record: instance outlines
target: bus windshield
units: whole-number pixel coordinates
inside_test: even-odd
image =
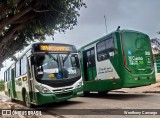
[[[138,74],[147,74],[152,72],[153,63],[152,62],[152,57],[150,44],[150,40],[148,36],[142,33],[134,32],[123,32],[123,36],[124,50],[126,60],[127,64],[126,66],[131,70],[131,73]]]
[[[68,53],[64,54],[56,54],[46,53],[44,54],[37,54],[34,56],[35,64],[35,76],[37,80],[42,80],[40,81],[47,80],[57,80],[72,79],[77,77],[80,76],[80,67],[78,59],[78,55],[76,54],[72,54]]]

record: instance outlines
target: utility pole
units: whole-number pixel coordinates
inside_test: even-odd
[[[106,35],[107,33],[107,25],[106,20],[106,16],[104,14],[105,23],[106,31]]]

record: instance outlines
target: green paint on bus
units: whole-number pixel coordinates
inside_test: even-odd
[[[48,103],[64,101],[75,97],[82,96],[83,94],[82,90],[83,88],[83,83],[81,75],[81,71],[79,62],[78,53],[77,49],[72,45],[67,44],[47,43],[34,43],[29,47],[27,51],[22,54],[19,59],[15,62],[4,72],[5,92],[11,99],[12,100],[18,100],[23,101],[26,105],[27,107],[31,107],[32,104],[36,105],[40,105]]]
[[[86,45],[79,49],[80,60],[82,69],[82,75],[84,83],[84,94],[85,92],[96,91],[102,93],[108,92],[108,91],[121,88],[128,87],[134,87],[152,84],[155,83],[155,74],[152,54],[149,36],[143,33],[135,31],[129,30],[119,30],[111,33]]]

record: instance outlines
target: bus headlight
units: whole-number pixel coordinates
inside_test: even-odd
[[[81,80],[76,86],[76,88],[80,88],[83,84],[83,82]]]
[[[50,90],[43,86],[39,85],[35,85],[35,87],[39,92],[46,93],[52,93]]]

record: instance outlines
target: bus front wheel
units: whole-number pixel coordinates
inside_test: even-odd
[[[32,107],[32,103],[31,105],[29,95],[26,91],[25,93],[25,97],[24,102],[27,107],[30,108]]]
[[[11,102],[15,102],[15,101],[12,96],[12,94],[9,89],[9,98]]]

